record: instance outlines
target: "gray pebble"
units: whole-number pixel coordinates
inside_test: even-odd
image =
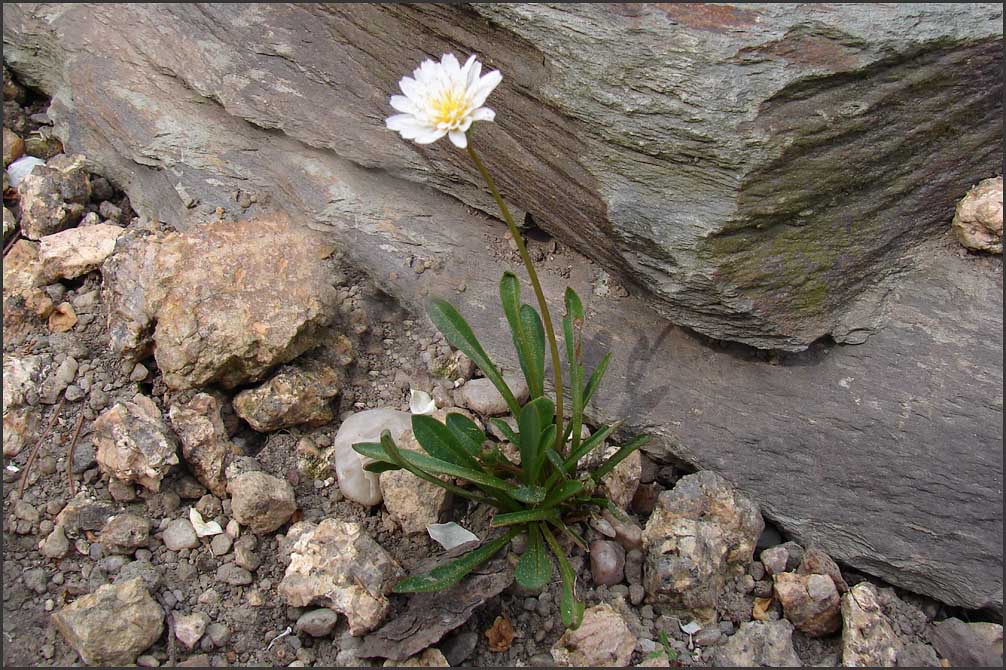
[[[200,543],[198,538],[192,525],[188,519],[175,519],[169,523],[163,533],[162,540],[169,550],[176,551],[183,549],[192,549],[198,547]]]
[[[252,583],[253,578],[250,572],[246,569],[234,564],[226,563],[218,568],[216,575],[217,580],[232,585],[247,585]]]
[[[219,534],[214,536],[210,544],[210,549],[214,556],[222,556],[226,554],[230,551],[232,544],[231,538],[226,534]]]
[[[305,633],[313,637],[325,637],[330,635],[338,621],[338,615],[335,611],[325,608],[320,608],[309,611],[301,615],[297,620],[295,627],[295,631]]]

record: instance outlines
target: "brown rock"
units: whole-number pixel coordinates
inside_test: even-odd
[[[78,319],[72,304],[68,302],[63,302],[54,308],[48,317],[48,324],[49,328],[52,332],[59,333],[66,332],[72,329],[77,324]]]
[[[488,378],[480,378],[469,381],[455,391],[454,396],[458,405],[484,416],[492,416],[506,414],[509,410],[503,397]],[[504,374],[504,380],[514,395],[518,403],[522,404],[529,399],[529,391],[527,385],[523,377],[519,375]]]
[[[91,187],[83,156],[76,155],[72,156],[61,155],[51,159],[45,166],[38,166],[30,174],[25,176],[18,186],[21,231],[26,238],[34,240],[56,233],[72,226],[79,222],[85,211],[84,207],[90,199]]]
[[[284,480],[262,472],[246,472],[230,479],[227,484],[227,490],[231,497],[233,518],[243,525],[250,527],[252,531],[259,534],[272,532],[287,522],[297,509],[293,488]]]
[[[812,546],[807,548],[798,567],[797,572],[801,574],[823,574],[831,577],[839,593],[844,595],[849,589],[848,585],[844,579],[837,564],[819,547]]]
[[[717,647],[713,653],[713,666],[718,667],[801,667],[802,663],[794,648],[792,639],[793,627],[787,620],[778,620],[769,622],[756,621],[743,623],[735,635],[729,637],[725,643]]]
[[[178,614],[174,615],[174,630],[176,638],[184,645],[186,649],[192,650],[202,637],[210,620],[207,614],[200,612],[189,614]]]
[[[8,165],[24,155],[25,149],[25,143],[21,137],[6,127],[3,127],[2,135],[3,165],[5,170]]]
[[[942,657],[947,659],[953,667],[1003,667],[1003,625],[987,622],[978,622],[966,623],[957,618],[951,617],[929,627],[928,636],[930,641]]]
[[[297,537],[291,548],[291,560],[278,591],[290,606],[299,607],[320,604],[347,616],[351,635],[356,636],[369,632],[378,626],[390,610],[390,603],[387,597],[397,580],[403,576],[402,570],[391,556],[357,523],[327,519],[318,524],[300,522],[291,529],[288,537]]]
[[[379,482],[385,508],[406,534],[425,533],[428,525],[437,523],[450,504],[451,496],[447,490],[432,483],[420,479],[408,471],[403,469],[380,473]],[[410,430],[395,441],[400,449],[421,453],[425,453]]]
[[[836,632],[841,626],[841,600],[835,584],[829,576],[818,574],[781,573],[773,576],[775,592],[783,608],[785,617],[798,629],[813,637],[820,637]]]
[[[235,412],[258,432],[269,432],[297,425],[320,426],[333,420],[332,400],[339,394],[344,381],[343,366],[351,362],[351,343],[343,336],[339,336],[337,348],[341,352],[338,356],[315,353],[294,365],[284,366],[266,382],[258,387],[240,392],[233,400]]]
[[[223,497],[226,493],[225,469],[231,459],[241,454],[239,447],[230,440],[221,416],[220,400],[210,394],[199,393],[184,405],[174,404],[169,411],[169,419],[181,442],[183,459],[189,464],[195,477],[217,497]]]
[[[30,332],[40,318],[45,319],[54,308],[53,302],[45,292],[40,289],[43,284],[41,265],[38,261],[38,244],[25,240],[18,240],[3,259],[3,336],[5,344],[17,342]]]
[[[958,202],[952,224],[952,228],[959,242],[969,249],[997,254],[1003,254],[1003,178],[1001,176],[984,180],[974,187]]]
[[[179,464],[177,439],[163,421],[160,411],[150,398],[137,393],[131,402],[118,403],[98,417],[93,424],[93,440],[97,448],[96,459],[101,470],[112,477],[128,482],[136,482],[155,492],[159,490],[161,481],[173,465]]]
[[[137,548],[146,546],[149,538],[150,524],[148,519],[132,513],[123,513],[110,518],[101,531],[99,539],[107,552],[117,554],[130,554]]]
[[[94,593],[82,596],[53,615],[52,620],[56,628],[88,665],[122,666],[134,663],[137,656],[153,644],[162,634],[164,615],[163,610],[150,595],[140,577],[125,582],[100,586]]]
[[[592,576],[595,584],[602,585],[614,585],[622,582],[624,578],[625,556],[625,551],[622,546],[614,542],[603,540],[598,540],[590,544],[590,563]]]
[[[403,661],[386,660],[382,667],[451,667],[442,652],[434,648],[428,648],[418,655],[409,658]]]
[[[567,630],[551,649],[554,662],[560,666],[583,667],[623,667],[628,665],[636,644],[637,638],[630,630],[623,617],[609,605],[603,604],[585,609],[581,626],[575,630]]]
[[[73,279],[99,268],[109,255],[114,251],[117,239],[125,232],[121,227],[105,224],[99,224],[80,228],[74,228],[43,237],[39,242],[39,259],[46,284],[59,279]]]

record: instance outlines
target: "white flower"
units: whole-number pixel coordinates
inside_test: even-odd
[[[466,132],[474,121],[494,121],[495,113],[492,109],[482,106],[488,96],[501,81],[502,75],[497,70],[480,77],[482,65],[473,54],[462,67],[453,54],[444,54],[439,63],[428,59],[415,70],[412,77],[403,77],[399,84],[404,95],[393,95],[390,100],[391,106],[401,112],[386,119],[386,127],[400,133],[402,137],[420,144],[430,144],[447,134],[453,144],[460,148],[467,147]]]

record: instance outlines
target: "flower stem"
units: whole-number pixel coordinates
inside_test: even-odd
[[[490,174],[469,141],[467,151],[481,175],[502,213],[504,219],[517,246],[519,254],[528,273],[542,316],[544,329],[549,345],[552,363],[554,384],[556,396],[556,442],[554,448],[558,453],[562,453],[562,441],[564,436],[563,425],[564,416],[563,412],[564,392],[562,374],[557,344],[550,314],[538,277],[527,250],[523,237],[516,227],[509,209],[501,197]]]

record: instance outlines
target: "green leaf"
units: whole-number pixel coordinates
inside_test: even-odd
[[[447,301],[435,298],[428,305],[427,312],[432,322],[451,344],[470,358],[494,384],[505,400],[512,414],[516,416],[520,412],[520,407],[499,371],[492,362],[467,323],[456,309]]]
[[[595,482],[598,482],[621,462],[633,452],[638,449],[649,440],[649,435],[641,435],[620,448],[616,453],[611,456],[594,471],[591,476]]]
[[[552,520],[558,520],[558,511],[553,508],[549,509],[537,508],[539,509],[523,510],[513,512],[496,514],[493,518],[490,525],[496,527],[523,524],[533,521]]]
[[[561,483],[544,501],[541,506],[544,508],[552,508],[571,497],[575,496],[583,490],[584,486],[582,482],[578,480],[568,480]]]
[[[602,359],[592,373],[584,391],[583,398],[583,406],[587,405],[599,386],[602,379],[605,373],[611,358],[611,354],[609,351]]]
[[[397,452],[402,461],[403,467],[411,466],[408,470],[415,473],[413,469],[427,473],[440,474],[467,480],[482,487],[499,490],[511,495],[517,487],[489,474],[461,466],[423,454],[407,450]],[[394,463],[393,457],[386,455],[383,445],[375,445],[368,443],[353,444],[354,450],[363,455],[378,460],[389,460]]]
[[[401,466],[391,463],[379,461],[374,461],[364,466],[364,470],[369,472],[378,473],[402,469]]]
[[[520,431],[520,439],[518,445],[521,456],[521,466],[525,475],[525,483],[537,482],[543,457],[540,447],[542,435],[548,426],[552,424],[554,416],[554,405],[550,399],[544,396],[527,403],[522,409],[518,418],[518,424]]]
[[[552,565],[544,546],[538,524],[533,523],[528,526],[528,545],[518,562],[514,574],[515,579],[520,586],[532,590],[539,590],[547,584],[551,577]]]
[[[556,557],[562,581],[562,591],[560,601],[560,610],[563,623],[566,628],[574,630],[579,627],[582,622],[584,607],[583,603],[577,600],[575,593],[575,582],[576,578],[568,559],[552,533],[547,527],[542,527],[542,532],[551,550]]]
[[[536,486],[526,485],[518,488],[511,494],[513,498],[523,503],[533,505],[541,502],[545,499],[547,492],[543,486]]]
[[[577,321],[584,322],[584,312],[581,300],[576,292],[571,288],[567,286],[564,296],[564,300],[567,316],[571,317],[575,326]]]
[[[435,418],[425,415],[413,415],[411,420],[413,433],[417,441],[430,456],[441,460],[475,469],[482,469],[476,458],[472,456],[449,429]]]
[[[543,323],[537,311],[531,305],[523,304],[520,308],[520,319],[527,342],[527,351],[528,365],[533,370],[534,384],[529,380],[530,393],[532,398],[541,397],[544,393],[545,335]]]
[[[504,435],[505,439],[515,446],[519,444],[519,435],[503,420],[499,418],[493,418],[489,421]]]
[[[586,455],[595,448],[601,445],[607,437],[613,433],[621,424],[621,422],[617,422],[611,426],[603,425],[596,430],[592,435],[579,446],[577,450],[572,451],[565,461],[564,472],[568,473],[574,470],[578,462]]]
[[[409,577],[399,582],[394,588],[395,593],[411,593],[439,591],[457,583],[478,566],[487,561],[523,529],[513,528],[503,535],[466,554],[457,560],[434,569],[428,573]]]
[[[564,461],[562,457],[551,447],[547,447],[545,450],[546,457],[558,471],[562,472]]]
[[[534,323],[525,320],[521,303],[521,287],[517,276],[511,272],[504,272],[500,282],[500,296],[503,310],[511,330],[513,342],[532,398],[540,397],[543,393],[544,365],[544,349],[543,340],[544,334],[538,318],[538,328],[542,334],[542,345],[536,348]]]
[[[476,459],[480,456],[482,445],[488,440],[485,434],[470,418],[458,413],[449,413],[446,418],[446,426],[469,455]]]

